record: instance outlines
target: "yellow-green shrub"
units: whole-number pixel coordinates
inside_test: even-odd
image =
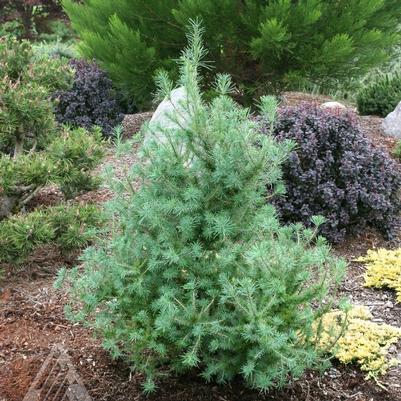
[[[47,244],[53,244],[58,246],[61,251],[67,252],[76,249],[82,248],[89,244],[95,237],[96,231],[103,223],[103,219],[99,207],[91,204],[83,205],[73,205],[65,203],[52,207],[40,208],[26,214],[22,213],[14,215],[7,219],[0,221],[0,263],[10,263],[17,264],[24,261],[37,247]]]
[[[389,368],[397,364],[397,360],[388,358],[388,350],[391,344],[396,343],[401,336],[401,329],[387,324],[378,324],[371,321],[372,315],[366,307],[360,306],[354,306],[348,314],[342,311],[335,311],[328,313],[323,317],[322,326],[325,328],[319,340],[319,347],[330,349],[335,338],[339,337],[335,347],[332,351],[333,356],[343,363],[350,363],[355,362],[360,366],[361,370],[367,373],[367,378],[374,378],[387,372]]]
[[[397,302],[401,302],[401,248],[394,250],[379,249],[377,250],[369,250],[366,256],[358,258],[357,261],[365,263],[367,268],[365,275],[365,286],[370,287],[382,288],[384,287],[394,289],[397,294]]]

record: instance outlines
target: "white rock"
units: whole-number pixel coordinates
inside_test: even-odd
[[[326,102],[320,105],[322,106],[319,106],[323,109],[327,110],[342,111],[346,111],[347,109],[347,107],[341,103],[333,101],[329,101],[331,102]]]
[[[145,146],[150,140],[155,140],[161,143],[165,143],[167,141],[166,134],[163,130],[169,129],[173,130],[182,127],[187,127],[189,123],[189,116],[185,104],[187,101],[187,92],[183,86],[172,91],[169,98],[164,99],[158,106],[149,123],[149,128],[146,132],[144,140]]]
[[[398,138],[401,138],[401,102],[400,102],[394,111],[389,114],[384,120],[382,124],[382,127],[386,135],[391,136]]]

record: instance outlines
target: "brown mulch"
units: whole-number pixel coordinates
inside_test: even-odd
[[[70,266],[76,263],[78,254],[64,255],[50,246],[40,248],[20,270],[7,269],[6,277],[0,284],[0,401],[21,401],[54,343],[60,343],[67,349],[81,378],[94,401],[257,401],[325,401],[342,400],[365,401],[401,401],[401,370],[398,366],[380,379],[380,386],[373,381],[366,381],[362,373],[354,366],[346,366],[334,363],[333,367],[321,375],[315,372],[307,372],[302,379],[292,382],[284,389],[263,394],[247,389],[239,378],[224,386],[205,383],[196,372],[161,379],[156,393],[148,397],[142,395],[141,384],[144,377],[134,372],[121,360],[113,361],[90,330],[65,318],[63,310],[66,300],[66,294],[53,288],[55,272],[63,265]],[[359,263],[353,262],[355,258],[366,253],[368,249],[380,247],[395,248],[401,246],[401,228],[400,236],[389,242],[372,230],[367,230],[364,234],[349,240],[334,249],[338,255],[344,257],[350,262],[347,277],[341,287],[341,295],[346,296],[354,303],[368,306],[376,321],[401,326],[401,306],[396,304],[394,292],[372,289],[363,287],[364,267]],[[380,122],[376,117],[362,118],[361,122],[366,128],[367,135],[379,146],[391,151],[393,144],[381,133]],[[117,157],[110,152],[103,163],[113,165],[116,179],[124,178],[130,165],[136,163],[136,148],[129,156]],[[106,186],[98,190],[78,197],[75,202],[103,202],[112,196],[111,190]],[[53,204],[59,194],[51,189],[45,189],[37,201]],[[392,356],[401,359],[401,344],[391,347]],[[301,94],[294,94],[288,101],[305,101]]]
[[[381,126],[383,118],[375,116],[361,116],[360,121],[362,128],[365,133],[377,147],[387,151],[391,156],[395,146],[398,142],[396,138],[389,136],[385,135]]]
[[[123,134],[125,138],[130,137],[131,137],[139,132],[143,123],[150,120],[153,114],[153,112],[144,112],[146,113],[141,113],[125,115],[122,125],[123,127]]]
[[[132,153],[116,156],[111,148],[106,151],[106,155],[101,164],[94,170],[93,174],[98,175],[102,174],[105,167],[108,166],[112,166],[113,170],[113,179],[124,179],[127,175],[131,166],[135,164],[137,160],[137,154],[138,144],[133,144]],[[54,206],[64,200],[64,197],[60,190],[54,186],[50,186],[40,190],[36,196],[31,200],[27,206],[27,210],[31,210],[39,206]],[[70,201],[76,203],[95,203],[100,204],[112,198],[113,194],[112,192],[106,183],[96,190],[87,192]]]
[[[130,167],[134,165],[137,161],[137,153],[139,145],[134,143],[132,151],[128,154],[121,155],[117,156],[111,149],[107,154],[101,165],[94,171],[95,175],[103,174],[105,167],[113,167],[113,180],[123,180],[129,173]],[[113,197],[113,193],[106,182],[101,188],[83,194],[74,199],[75,202],[84,203],[96,203],[100,204],[111,199]]]
[[[317,94],[313,94],[301,92],[283,92],[279,99],[281,107],[289,107],[296,106],[302,103],[311,103],[317,105],[327,102],[333,101],[333,99],[328,96]]]
[[[27,280],[26,276],[9,277],[6,281],[0,296],[0,401],[20,401],[49,352],[53,344],[60,343],[67,349],[82,380],[93,399],[97,401],[138,401],[142,400],[179,401],[183,400],[194,401],[214,400],[247,401],[265,400],[278,401],[288,400],[305,401],[354,400],[365,401],[376,400],[391,401],[401,400],[401,390],[399,386],[401,371],[397,367],[381,379],[382,388],[372,381],[366,381],[360,371],[351,365],[347,367],[336,364],[323,375],[313,372],[307,372],[302,379],[294,382],[284,389],[263,394],[247,389],[239,378],[226,386],[207,384],[194,372],[183,376],[174,376],[160,380],[158,391],[150,397],[145,397],[141,391],[142,376],[132,372],[123,361],[113,361],[107,352],[103,350],[99,340],[94,339],[90,330],[66,320],[63,311],[66,294],[52,288],[55,270],[49,270],[47,277],[43,274]],[[401,306],[395,304],[395,297],[393,292],[368,289],[362,286],[363,267],[359,264],[351,262],[347,278],[341,289],[342,294],[348,296],[353,302],[368,305],[377,322],[384,322],[401,326]],[[356,257],[365,253],[367,249],[380,246],[396,247],[399,243],[398,239],[389,243],[372,231],[361,237],[355,238],[334,250],[351,261]],[[392,352],[396,358],[400,348],[395,346]],[[56,260],[56,265],[61,266],[61,260]]]

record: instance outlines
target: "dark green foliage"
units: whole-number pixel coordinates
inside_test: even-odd
[[[359,91],[357,98],[358,111],[362,115],[376,115],[386,117],[389,113],[393,111],[401,100],[401,75],[396,72],[389,74],[379,74],[371,78],[368,84]]]
[[[59,19],[51,21],[47,25],[47,31],[41,32],[38,36],[38,40],[42,41],[42,42],[50,44],[55,43],[73,43],[74,39],[76,39],[74,32],[68,23],[63,19]]]
[[[306,104],[301,106],[285,108],[280,111],[274,129],[274,135],[279,140],[295,140],[298,146],[283,166],[284,180],[286,188],[286,194],[275,201],[282,220],[286,223],[301,222],[307,226],[311,224],[312,215],[320,215],[327,219],[320,232],[332,242],[341,242],[347,234],[361,233],[367,226],[375,227],[390,238],[394,235],[401,208],[400,196],[401,182],[401,169],[386,153],[372,145],[364,135],[354,115],[350,114],[339,115],[330,111],[325,111],[318,107]],[[270,123],[265,130],[269,131]]]
[[[291,376],[299,377],[305,369],[320,359],[313,343],[315,335],[312,325],[330,305],[329,287],[341,277],[345,265],[331,256],[329,247],[322,238],[314,238],[315,230],[306,230],[301,226],[281,227],[272,205],[266,205],[266,181],[272,194],[280,190],[280,166],[292,148],[289,142],[277,143],[269,136],[260,136],[259,124],[251,119],[249,110],[241,108],[228,95],[232,88],[230,76],[219,74],[215,87],[217,95],[209,105],[202,99],[198,69],[205,52],[201,45],[199,26],[195,24],[190,43],[180,60],[180,84],[186,88],[188,97],[182,104],[187,123],[185,128],[180,128],[178,116],[171,116],[177,128],[161,130],[168,140],[161,142],[149,140],[142,150],[142,159],[122,182],[111,180],[117,197],[108,205],[110,230],[96,246],[88,249],[83,256],[83,272],[77,269],[71,274],[71,295],[79,308],[75,317],[92,327],[103,339],[103,344],[115,356],[124,355],[135,368],[146,374],[145,391],[152,391],[155,387],[154,379],[160,369],[181,372],[198,367],[206,380],[228,381],[240,374],[250,386],[264,390],[286,383]],[[275,102],[270,98],[262,98],[262,115],[274,116]],[[158,78],[160,94],[168,96],[171,84],[162,73]],[[144,135],[150,135],[158,126],[147,126]],[[142,186],[136,192],[132,184],[139,181]]]
[[[65,129],[49,146],[47,150],[52,160],[55,176],[54,181],[59,184],[61,190],[67,199],[75,197],[79,193],[95,189],[99,185],[99,180],[91,175],[92,170],[99,164],[104,155],[104,152],[101,133],[99,129],[95,129],[90,133],[83,128],[79,128],[74,130]]]
[[[185,40],[184,31],[189,18],[201,17],[206,28],[206,44],[217,72],[224,71],[231,73],[237,83],[251,96],[267,89],[288,87],[311,83],[318,84],[323,88],[338,80],[342,81],[361,76],[368,70],[387,60],[394,45],[400,42],[401,4],[399,0],[340,0],[336,1],[316,0],[246,0],[113,0],[64,0],[64,5],[74,27],[82,40],[81,50],[90,59],[95,58],[109,73],[111,78],[142,108],[149,104],[154,87],[152,79],[153,73],[162,66],[175,74],[176,68],[172,60],[178,57]]]
[[[68,88],[71,83],[72,72],[68,65],[60,59],[43,60],[31,63],[32,53],[31,45],[27,41],[20,42],[9,38],[0,41],[0,152],[16,155],[20,155],[25,151],[29,151],[44,148],[56,131],[56,125],[53,113],[53,105],[49,95],[55,90]]]
[[[15,264],[22,261],[40,245],[49,244],[53,243],[59,246],[61,250],[66,251],[83,247],[91,242],[94,238],[95,232],[92,230],[102,224],[101,215],[98,207],[91,205],[82,206],[60,205],[45,209],[39,209],[27,214],[18,214],[0,222],[0,263],[11,262]]]
[[[99,132],[89,133],[82,129],[73,130],[57,126],[53,112],[54,105],[50,97],[54,91],[68,88],[71,82],[72,72],[66,62],[60,59],[32,59],[32,50],[30,44],[25,41],[20,42],[14,39],[8,38],[0,40],[0,221],[23,210],[40,189],[51,183],[59,185],[66,196],[71,197],[85,190],[93,189],[97,181],[91,177],[91,171],[100,161],[103,154],[102,143]],[[41,239],[40,229],[38,235]]]
[[[98,208],[93,206],[72,206],[67,204],[46,209],[40,208],[24,214],[28,204],[42,188],[49,184],[58,184],[67,198],[94,187],[98,182],[91,176],[91,172],[103,156],[102,141],[99,131],[89,133],[83,129],[73,130],[57,126],[53,112],[54,105],[50,97],[55,90],[67,89],[71,83],[72,71],[63,59],[33,58],[32,48],[28,42],[8,38],[0,40],[0,263],[20,263],[40,245],[55,243],[64,251],[86,246],[94,236],[86,229],[98,226],[101,221]]]
[[[13,37],[21,37],[23,34],[23,27],[19,20],[11,20],[4,22],[0,22],[0,37],[12,36]]]

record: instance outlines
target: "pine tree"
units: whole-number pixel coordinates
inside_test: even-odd
[[[195,23],[189,36],[189,47],[183,52],[179,64],[179,85],[186,88],[188,100],[181,103],[188,116],[186,127],[166,129],[160,126],[168,141],[151,140],[143,146],[141,163],[135,166],[126,180],[114,182],[115,198],[108,206],[110,229],[103,240],[85,252],[83,259],[83,272],[76,268],[71,275],[72,316],[94,328],[103,339],[104,346],[115,356],[124,355],[133,366],[148,375],[144,390],[150,391],[155,389],[154,378],[162,364],[179,373],[198,366],[204,379],[225,382],[240,373],[250,386],[262,389],[284,384],[290,374],[298,376],[319,358],[312,341],[314,335],[313,324],[330,303],[328,288],[341,277],[345,265],[331,256],[329,248],[322,238],[314,239],[314,231],[297,226],[281,227],[272,206],[266,203],[266,181],[274,193],[281,190],[280,165],[292,147],[290,142],[277,143],[269,136],[260,136],[258,123],[250,118],[249,110],[240,107],[228,96],[233,88],[229,75],[218,75],[214,88],[220,95],[209,104],[205,103],[201,92],[199,71],[205,51],[202,46],[200,26]],[[275,100],[266,96],[261,101],[261,111],[271,120],[275,117]],[[173,85],[162,72],[157,79],[160,95],[168,96]],[[183,116],[171,115],[171,119],[179,124]],[[141,182],[141,188],[135,192],[133,182]],[[150,135],[156,127],[149,125],[145,129]]]
[[[399,0],[279,0],[218,0],[86,0],[82,1],[64,0],[64,6],[82,40],[81,51],[89,58],[95,58],[110,74],[112,79],[123,88],[139,107],[145,107],[154,88],[152,78],[154,71],[161,67],[176,73],[175,64],[171,61],[177,58],[185,42],[185,26],[190,18],[201,17],[206,28],[206,46],[218,72],[229,72],[237,83],[243,84],[245,90],[251,94],[269,89],[288,87],[305,83],[316,83],[327,89],[336,79],[344,80],[362,75],[369,69],[387,60],[400,39],[401,4]]]
[[[31,44],[27,41],[20,41],[10,37],[0,39],[0,274],[3,263],[11,263],[17,265],[39,246],[46,244],[55,244],[62,250],[69,252],[75,248],[86,247],[95,234],[85,232],[89,228],[101,225],[98,208],[91,205],[73,205],[61,202],[58,206],[42,207],[31,201],[35,198],[39,191],[50,184],[57,185],[66,197],[70,198],[84,191],[93,189],[99,182],[91,175],[92,171],[100,162],[104,154],[104,149],[100,129],[90,133],[83,128],[71,129],[56,125],[51,95],[54,91],[69,88],[73,74],[65,60],[44,58],[34,59]]]
[[[91,172],[99,163],[104,153],[100,130],[94,130],[93,134],[83,129],[70,129],[56,125],[51,95],[54,91],[69,88],[73,73],[64,59],[47,59],[33,60],[32,47],[28,41],[19,41],[14,38],[2,38],[0,42],[0,221],[4,235],[0,240],[0,248],[5,239],[18,242],[29,249],[28,242],[32,245],[36,244],[34,227],[27,224],[31,219],[17,218],[7,225],[8,218],[22,211],[43,187],[51,183],[58,185],[67,198],[72,197],[85,190],[93,189],[98,181],[91,176]],[[11,227],[16,238],[8,238],[6,227]],[[8,254],[14,259],[12,251],[3,246],[2,255]],[[0,262],[5,258],[0,255]]]

